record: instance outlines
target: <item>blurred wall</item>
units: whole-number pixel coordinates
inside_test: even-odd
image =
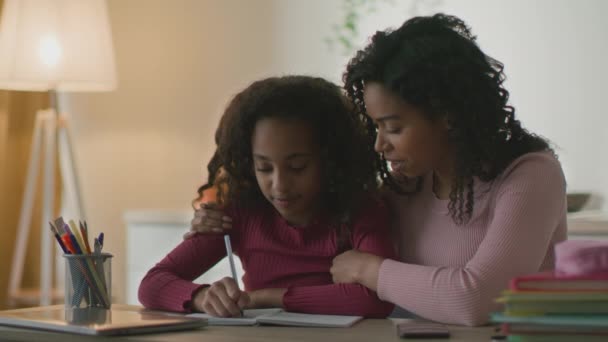
[[[213,134],[223,107],[232,95],[253,80],[272,73],[274,61],[273,23],[274,13],[273,2],[268,0],[245,1],[231,0],[108,0],[108,6],[113,33],[119,79],[119,89],[110,93],[64,95],[60,104],[70,117],[75,145],[76,162],[79,169],[88,223],[94,232],[105,231],[106,250],[115,254],[113,261],[113,292],[120,303],[124,297],[125,253],[125,232],[122,215],[125,210],[143,208],[185,209],[196,194],[196,189],[206,175],[203,170],[213,151]]]
[[[511,100],[516,108],[516,115],[529,130],[540,134],[553,141],[565,172],[569,192],[592,191],[595,195],[589,207],[608,209],[608,157],[605,152],[608,147],[608,111],[605,105],[606,80],[608,75],[608,21],[604,18],[608,10],[608,2],[603,0],[539,0],[483,1],[468,0],[464,1],[444,1],[445,11],[459,15],[472,26],[481,46],[486,52],[504,63],[507,77],[506,85],[511,94]]]
[[[357,28],[359,33],[352,40],[357,48],[363,48],[375,31],[398,27],[408,18],[418,15],[429,15],[440,12],[459,16],[471,27],[481,48],[489,55],[504,63],[507,80],[505,84],[511,95],[511,103],[516,109],[516,116],[526,128],[547,138],[553,143],[566,175],[569,192],[592,192],[594,196],[586,208],[606,210],[608,198],[608,159],[604,152],[608,147],[608,114],[604,104],[605,82],[608,77],[608,65],[603,61],[608,60],[608,21],[604,18],[608,10],[608,2],[603,0],[583,0],[579,1],[561,0],[402,0],[398,1],[371,1],[361,8]],[[281,68],[293,72],[314,72],[339,82],[349,57],[343,55],[341,50],[330,51],[323,42],[328,36],[333,37],[333,26],[343,21],[345,1],[309,1],[287,0],[278,2],[279,14],[275,20],[282,29],[277,31],[277,51]]]

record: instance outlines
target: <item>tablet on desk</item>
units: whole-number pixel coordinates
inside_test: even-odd
[[[24,328],[28,328],[88,335],[123,335],[181,330],[199,328],[207,325],[207,319],[181,316],[152,311],[146,311],[137,307],[121,306],[113,306],[110,310],[93,308],[75,309],[66,310],[62,304],[57,306],[39,307],[4,311],[0,311],[0,325]]]

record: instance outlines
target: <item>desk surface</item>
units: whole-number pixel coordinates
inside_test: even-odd
[[[115,337],[94,337],[33,330],[29,330],[0,326],[0,336],[4,339],[15,341],[59,341],[63,342],[67,340],[90,341],[163,341],[182,342],[197,341],[214,342],[235,341],[296,341],[367,341],[379,342],[386,341],[417,341],[413,339],[401,340],[396,335],[393,321],[388,319],[366,319],[349,328],[314,328],[292,327],[264,326],[231,327],[223,326],[211,326],[197,330],[152,334]],[[494,333],[494,327],[485,327],[473,328],[448,325],[451,334],[449,341],[488,342]],[[420,341],[447,341],[425,339]],[[406,321],[402,319],[395,319],[394,321]],[[112,306],[123,306],[118,303]]]

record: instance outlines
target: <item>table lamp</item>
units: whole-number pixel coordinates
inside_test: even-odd
[[[51,304],[53,245],[48,223],[53,218],[55,151],[59,153],[60,166],[65,193],[73,196],[80,218],[85,219],[66,117],[58,108],[57,93],[76,92],[112,91],[117,85],[112,38],[105,0],[4,0],[0,25],[0,89],[31,91],[50,91],[51,108],[37,111],[26,180],[9,283],[9,303],[23,295],[20,286],[24,266],[27,240],[34,205],[37,175],[41,156],[44,161],[42,183],[41,252],[39,305]]]

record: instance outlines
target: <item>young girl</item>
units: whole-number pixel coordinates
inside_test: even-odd
[[[392,238],[398,243],[400,257],[396,260],[357,250],[348,251],[335,258],[331,270],[334,282],[341,284],[362,284],[378,293],[380,297],[424,318],[447,323],[478,325],[487,322],[490,312],[498,309],[495,299],[513,277],[554,268],[553,245],[566,239],[566,210],[565,181],[559,162],[545,140],[525,130],[515,118],[514,109],[508,103],[509,92],[503,87],[503,65],[480,50],[469,28],[457,17],[439,14],[429,17],[417,17],[409,20],[396,30],[375,33],[370,44],[350,61],[344,76],[346,92],[366,122],[369,134],[375,141],[380,175],[389,189],[385,195],[393,214]],[[203,225],[193,224],[194,231],[208,231]]]
[[[334,284],[329,270],[333,258],[341,252],[353,248],[388,258],[393,256],[393,246],[389,240],[386,207],[373,197],[377,182],[374,166],[369,163],[374,153],[370,147],[364,129],[338,87],[322,79],[302,76],[265,79],[251,84],[231,101],[222,118],[216,136],[217,149],[208,166],[209,172],[208,184],[199,191],[214,186],[218,203],[232,219],[231,241],[234,251],[241,259],[245,273],[243,277],[244,289],[239,289],[233,278],[225,278],[210,285],[201,285],[191,282],[226,256],[223,237],[210,235],[197,235],[185,240],[146,274],[139,288],[139,301],[148,308],[184,312],[197,311],[225,317],[239,315],[243,308],[281,307],[289,311],[325,314],[361,315],[368,317],[386,317],[394,306],[380,300],[374,292],[358,284]]]

